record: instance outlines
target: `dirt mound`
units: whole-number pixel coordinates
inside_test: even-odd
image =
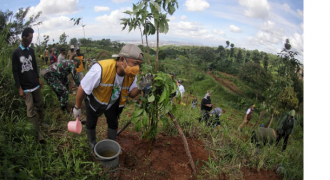
[[[145,151],[148,146],[148,142],[140,139],[141,133],[137,132],[130,132],[127,130],[121,133],[117,138],[117,142],[121,145],[123,153],[120,155],[119,160],[120,168],[125,170],[120,170],[113,174],[113,178],[124,179],[174,179],[178,180],[197,179],[193,175],[182,141],[180,137],[172,137],[160,134],[157,138],[154,148],[150,155],[146,155]],[[201,168],[204,163],[203,161],[207,161],[209,155],[202,145],[203,145],[202,141],[189,139],[187,139],[194,162],[199,161],[197,168]],[[106,138],[106,132],[103,137]]]
[[[264,179],[271,180],[277,180],[282,179],[281,175],[276,173],[276,172],[269,170],[260,169],[260,171],[259,173],[256,169],[242,168],[241,171],[243,174],[243,179],[246,180],[260,180]]]

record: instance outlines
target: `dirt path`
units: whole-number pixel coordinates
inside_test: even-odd
[[[213,78],[218,82],[219,82],[227,88],[233,92],[234,92],[242,96],[243,95],[243,91],[237,88],[232,82],[227,79],[225,79],[219,78],[212,74],[211,71],[207,71],[206,74],[207,74]],[[230,76],[232,75],[226,74],[224,75],[229,76]],[[234,77],[236,76],[231,76]]]

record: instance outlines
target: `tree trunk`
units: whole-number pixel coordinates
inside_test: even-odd
[[[146,39],[147,50],[148,60],[148,64],[151,66],[149,54],[149,49],[147,35],[148,37],[146,30],[146,19],[145,21],[145,27],[144,27]]]
[[[175,119],[174,115],[170,112],[168,114],[172,120],[176,127],[178,131],[183,142],[185,149],[187,157],[188,155],[189,162],[194,173],[195,175],[196,173],[196,169],[195,164],[192,158],[189,148],[186,138],[180,126],[177,121],[173,120]]]
[[[259,118],[255,124],[253,128],[257,127],[259,124],[259,123],[265,112],[265,110],[263,110],[260,114]]]
[[[157,30],[157,40],[156,55],[156,61],[155,70],[155,74],[157,74],[158,66],[158,62],[159,48],[159,21],[157,24],[157,28],[156,26]]]
[[[188,91],[190,93],[190,86],[191,72],[191,49],[190,51],[189,54],[190,52],[189,57],[189,73],[188,86],[188,90],[186,93],[186,99],[187,97],[186,101],[186,105],[188,105]]]
[[[274,113],[272,113],[271,117],[268,123],[267,123],[266,127],[269,128],[273,120]]]

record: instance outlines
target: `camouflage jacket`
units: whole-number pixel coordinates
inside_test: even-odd
[[[60,61],[55,63],[43,70],[44,74],[49,74],[54,77],[56,77],[64,82],[68,83],[69,81],[67,77],[71,72],[71,74],[73,79],[78,88],[80,84],[80,80],[79,77],[76,72],[76,68],[72,60],[62,60]]]

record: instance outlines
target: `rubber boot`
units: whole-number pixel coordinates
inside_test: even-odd
[[[37,115],[39,120],[39,125],[45,128],[49,128],[51,126],[49,125],[48,124],[44,122],[44,115],[42,111],[38,111]]]
[[[117,129],[112,129],[108,128],[108,132],[107,133],[108,139],[116,141],[117,131]]]
[[[44,138],[40,130],[40,128],[38,118],[39,117],[35,116],[31,118],[30,119],[30,120],[34,127],[37,133],[37,138],[38,136],[37,140],[40,142],[44,142]]]
[[[94,151],[94,147],[96,143],[96,129],[91,129],[91,130],[86,128],[86,132],[88,139],[91,151],[93,152]]]

